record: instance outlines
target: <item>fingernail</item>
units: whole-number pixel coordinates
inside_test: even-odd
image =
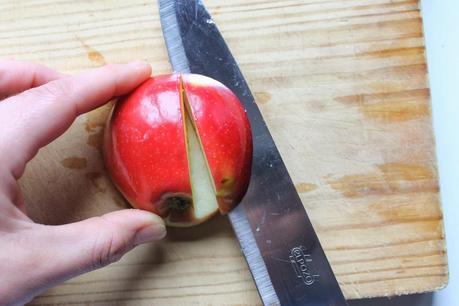
[[[165,237],[167,232],[166,229],[165,225],[160,223],[154,223],[143,228],[139,231],[136,234],[134,241],[135,244],[141,244],[154,241],[159,240]]]

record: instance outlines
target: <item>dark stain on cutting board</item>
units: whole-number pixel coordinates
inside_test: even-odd
[[[408,90],[386,93],[364,94],[337,97],[335,100],[345,104],[357,106],[362,114],[366,117],[384,123],[393,123],[407,121],[430,116],[431,112],[429,102],[430,95],[428,88]]]
[[[61,161],[62,166],[69,169],[83,169],[87,167],[87,159],[82,157],[78,157],[72,156],[73,157],[69,157],[62,160]]]
[[[254,94],[256,102],[259,104],[267,104],[271,99],[272,98],[270,93],[266,92],[255,92]]]
[[[113,100],[108,103],[86,114],[86,120],[84,124],[85,128],[85,130],[89,133],[91,133],[99,131],[99,130],[104,128],[107,118],[114,104]]]
[[[92,62],[99,66],[102,66],[106,64],[106,62],[104,56],[99,51],[92,47],[82,42],[82,44],[85,49],[86,50],[88,59]]]
[[[437,192],[439,188],[433,170],[423,165],[396,163],[389,163],[378,166],[376,171],[367,173],[344,176],[336,180],[331,180],[328,182],[333,189],[340,192],[346,197],[352,198],[365,197],[371,195],[396,194],[414,192],[432,191]]]
[[[112,101],[101,107],[86,114],[86,120],[84,124],[85,130],[89,134],[86,143],[90,146],[94,148],[100,153],[102,153],[104,130],[106,122],[114,103],[114,101]]]
[[[93,47],[88,44],[81,38],[77,35],[75,33],[75,38],[79,41],[86,51],[87,57],[89,60],[98,66],[102,66],[106,64],[105,58],[104,58],[103,54]]]
[[[300,183],[294,186],[296,187],[297,192],[301,193],[305,193],[313,191],[317,189],[319,187],[315,184],[307,183]]]
[[[102,130],[90,135],[89,135],[87,140],[87,144],[92,147],[99,151],[101,153],[102,153],[103,141],[103,130]]]
[[[107,189],[105,186],[105,178],[102,173],[98,172],[89,172],[85,174],[86,178],[91,182],[92,186],[94,186],[97,192],[106,193]]]

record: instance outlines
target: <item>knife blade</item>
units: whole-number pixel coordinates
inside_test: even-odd
[[[220,81],[236,94],[244,106],[251,125],[253,136],[253,160],[251,180],[246,195],[238,206],[229,213],[230,220],[264,305],[295,305],[334,306],[347,305],[336,279],[278,150],[252,95],[248,85],[216,25],[202,2],[198,0],[159,0],[159,8],[162,28],[169,56],[173,69],[177,72],[202,74]]]

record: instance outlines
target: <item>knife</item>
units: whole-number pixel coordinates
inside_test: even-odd
[[[240,244],[264,305],[293,305],[336,306],[347,305],[336,279],[296,190],[244,77],[212,18],[200,0],[159,0],[159,8],[162,28],[171,64],[175,72],[200,74],[216,79],[228,87],[236,94],[244,106],[251,125],[253,136],[253,159],[251,180],[246,195],[238,206],[229,213],[229,218]]]

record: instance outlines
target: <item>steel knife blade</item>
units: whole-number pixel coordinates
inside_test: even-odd
[[[220,81],[236,94],[245,107],[251,126],[254,140],[252,174],[248,190],[240,204],[228,214],[251,272],[264,305],[311,305],[318,306],[347,305],[340,288],[302,203],[263,118],[255,102],[247,83],[216,25],[202,2],[198,0],[159,0],[161,24],[169,56],[173,69],[177,72],[202,74]]]

